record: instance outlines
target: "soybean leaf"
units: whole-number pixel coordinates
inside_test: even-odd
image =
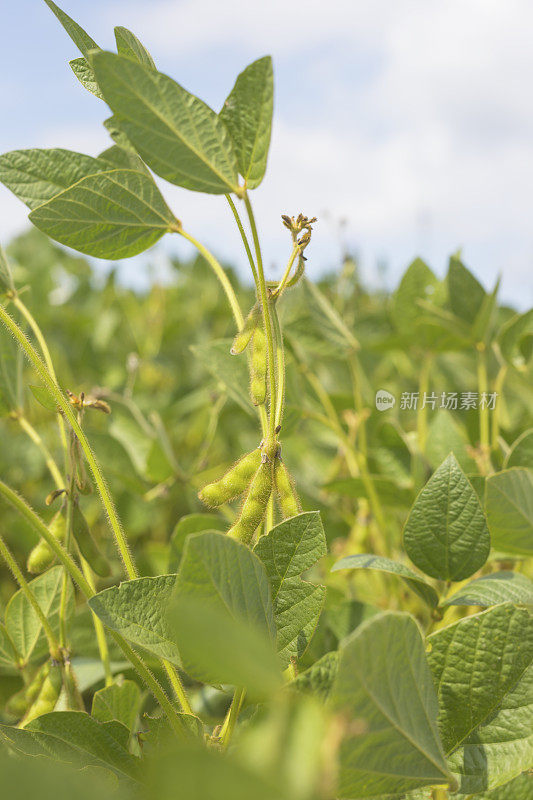
[[[31,209],[35,209],[85,177],[110,169],[108,162],[90,156],[60,148],[51,149],[32,149],[11,151],[0,156],[0,181]]]
[[[260,538],[254,550],[264,564],[270,586],[277,630],[277,645],[283,664],[287,664],[292,656],[298,658],[304,653],[315,630],[325,599],[325,587],[301,580],[302,573],[311,568],[327,551],[325,536],[319,512],[307,512],[288,519],[271,529],[268,533]]]
[[[272,775],[262,777],[241,764],[231,755],[224,755],[215,749],[191,744],[164,750],[147,765],[149,786],[151,790],[149,796],[155,800],[175,800],[179,786],[178,797],[188,800],[210,800],[214,798],[237,800],[288,800],[288,793],[275,782]]]
[[[151,169],[170,182],[192,190],[217,194],[239,191],[236,162],[226,127],[213,110],[166,75],[124,57],[106,52],[97,52],[91,59],[98,83],[104,97],[117,119],[119,126]]]
[[[187,539],[175,588],[175,602],[196,601],[216,610],[226,612],[264,633],[272,639],[276,638],[276,628],[269,583],[264,566],[258,556],[248,548],[235,540],[217,532],[205,532],[192,535]]]
[[[200,513],[186,515],[181,518],[175,527],[170,540],[169,567],[169,572],[177,572],[180,564],[186,539],[191,533],[198,533],[211,530],[224,532],[228,526],[227,521],[222,517],[216,514]]]
[[[264,630],[258,630],[242,618],[242,614],[235,615],[222,605],[216,606],[191,597],[178,595],[172,609],[171,620],[185,671],[193,678],[212,684],[230,684],[245,688],[250,699],[257,701],[265,699],[282,686],[282,675],[274,644]]]
[[[490,531],[494,548],[504,552],[525,555],[533,555],[533,472],[527,469],[515,467],[492,475],[486,481],[486,494],[485,507]]]
[[[131,31],[124,27],[118,26],[114,30],[118,54],[124,56],[128,57],[150,68],[155,69],[155,64],[152,57],[148,51],[135,35]]]
[[[523,314],[517,314],[505,323],[502,328],[499,335],[499,341],[501,352],[507,362],[518,369],[525,368],[531,357],[531,343],[533,339],[533,310],[529,310]]]
[[[19,590],[11,598],[6,608],[5,619],[6,629],[17,651],[25,663],[36,661],[44,656],[49,650],[39,617],[21,590]],[[61,592],[64,572],[63,567],[55,566],[33,580],[29,584],[39,606],[48,620],[54,633],[58,634],[60,625],[59,621]],[[67,619],[74,613],[74,594],[70,580],[67,581]]]
[[[8,746],[20,754],[31,756],[43,756],[82,768],[90,766],[109,769],[120,778],[135,779],[139,778],[138,760],[125,749],[105,726],[84,712],[63,711],[45,714],[33,720],[23,729],[0,725],[0,735]]]
[[[99,48],[96,42],[87,34],[85,30],[51,0],[45,0],[47,5],[57,18],[71,39],[85,57],[87,57],[89,52]]]
[[[524,467],[533,470],[533,428],[524,431],[514,442],[505,460],[504,465],[505,469],[512,467]]]
[[[428,431],[425,453],[432,469],[436,469],[452,450],[462,469],[467,473],[476,471],[476,463],[469,453],[470,443],[465,427],[458,422],[452,413],[445,409],[439,409],[432,418]]]
[[[29,388],[36,401],[43,407],[50,411],[55,412],[57,411],[57,405],[52,396],[46,387],[30,384]]]
[[[103,723],[114,720],[122,723],[128,731],[133,731],[136,723],[141,703],[141,692],[139,687],[134,681],[124,680],[121,684],[115,683],[105,687],[96,692],[93,697],[91,714],[94,718]]]
[[[333,708],[352,718],[353,724],[341,746],[338,794],[340,798],[361,798],[384,794],[405,792],[429,784],[453,782],[446,764],[437,726],[437,700],[420,633],[414,619],[407,615],[398,613],[384,613],[372,618],[357,629],[341,651],[338,675],[330,697]]]
[[[79,57],[68,62],[75,76],[86,89],[100,99],[103,100],[103,96],[98,86],[94,72],[87,60],[83,57]]]
[[[329,696],[337,675],[339,659],[339,653],[336,651],[332,651],[325,654],[306,670],[298,674],[296,678],[289,684],[289,688],[306,693],[311,693],[325,702]]]
[[[459,581],[475,573],[486,561],[490,548],[490,537],[483,511],[476,493],[455,458],[452,452],[436,471],[419,494],[412,508],[404,528],[404,543],[407,554],[413,563],[426,574],[438,579]]]
[[[179,666],[181,662],[175,639],[167,619],[167,612],[176,578],[175,574],[138,578],[104,590],[93,596],[89,601],[90,607],[105,625],[116,631],[133,644],[139,645],[160,658],[164,658]]]
[[[438,691],[440,704],[439,725],[452,771],[458,775],[461,793],[469,794],[490,789],[512,779],[529,766],[533,757],[533,714],[531,704],[533,685],[533,622],[528,610],[507,604],[464,619],[430,636],[428,641],[431,647],[428,657]]]
[[[483,287],[457,256],[450,257],[447,280],[449,299],[453,313],[468,324],[471,325],[480,311],[486,295]]]
[[[450,753],[496,710],[503,699],[516,685],[533,660],[533,628],[529,611],[507,603],[461,620],[428,636],[429,651],[428,659],[437,689],[439,704],[438,723],[445,751]]]
[[[410,265],[404,274],[400,283],[393,297],[392,303],[391,314],[394,325],[401,334],[408,337],[418,336],[419,332],[420,309],[417,304],[417,300],[434,300],[441,290],[441,284],[430,268],[420,259],[416,259]],[[423,345],[423,340],[418,342]]]
[[[179,224],[166,204],[155,183],[148,175],[132,170],[120,170],[116,169],[87,177],[62,192],[30,213],[30,221],[51,238],[80,252],[100,258],[119,259],[136,255],[150,247],[166,233],[177,229]]]
[[[525,772],[512,780],[491,791],[484,792],[480,795],[476,795],[476,800],[531,800],[532,777],[530,772]],[[458,800],[466,800],[465,796],[458,797]]]
[[[474,580],[464,586],[440,604],[444,607],[453,605],[460,606],[478,606],[487,607],[503,603],[510,602],[521,604],[533,604],[533,582],[524,575],[510,571],[500,571]]]
[[[234,86],[226,100],[220,114],[229,131],[237,161],[239,172],[246,181],[248,188],[253,189],[259,186],[265,174],[270,143],[273,107],[273,79],[272,60],[270,56],[266,56],[253,62],[238,76]]]
[[[420,576],[410,568],[402,564],[387,558],[370,554],[356,554],[347,556],[336,562],[332,568],[332,572],[343,569],[374,569],[380,571],[398,575],[409,587],[413,591],[426,603],[431,607],[436,607],[440,601],[435,590]]]
[[[100,153],[98,158],[107,162],[114,167],[122,169],[133,169],[149,173],[146,167],[140,158],[130,149],[125,148],[115,144]]]
[[[3,623],[0,623],[0,668],[6,669],[10,669],[17,666],[18,659],[14,645]]]

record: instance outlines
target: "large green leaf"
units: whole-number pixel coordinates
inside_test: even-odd
[[[509,781],[533,764],[533,622],[528,610],[507,604],[465,619],[434,634],[429,639],[430,649],[429,660],[438,689],[440,704],[439,722],[442,735],[448,747],[450,768],[458,777],[461,792],[468,795],[489,790]]]
[[[447,768],[437,726],[437,699],[425,655],[423,642],[415,620],[406,614],[384,613],[373,618],[359,627],[348,640],[341,652],[338,675],[331,697],[334,708],[352,720],[351,729],[341,746],[338,794],[339,798],[365,798],[383,794],[404,792],[429,784],[445,784],[452,780]]]
[[[89,605],[95,613],[106,625],[119,633],[129,641],[144,648],[159,657],[167,659],[178,666],[181,662],[174,637],[167,618],[167,612],[176,578],[175,574],[153,577],[144,577],[128,581],[100,592],[89,600]]]
[[[4,250],[0,244],[0,290],[1,292],[14,290],[14,283],[11,269]]]
[[[475,573],[486,561],[490,548],[490,537],[485,518],[478,497],[454,456],[450,454],[436,471],[419,494],[412,508],[404,529],[404,546],[412,562],[424,572],[434,578],[459,581]]]
[[[139,686],[133,681],[125,680],[120,683],[115,683],[105,687],[96,692],[93,697],[91,715],[102,723],[114,720],[121,723],[130,731],[134,730],[141,703],[141,694]]]
[[[435,590],[420,576],[410,568],[400,563],[387,558],[371,554],[356,554],[347,556],[336,562],[332,568],[332,571],[347,569],[374,569],[380,571],[398,575],[419,597],[431,607],[436,607],[440,601]]]
[[[450,258],[447,280],[450,305],[454,314],[470,325],[472,324],[481,309],[485,296],[485,292],[482,286],[475,277],[465,266],[457,255]]]
[[[529,611],[524,608],[518,608],[509,603],[500,605],[479,614],[467,617],[433,634],[428,639],[429,648],[428,659],[438,693],[439,705],[438,723],[445,751],[449,754],[472,735],[498,708],[504,699],[515,687],[533,661],[533,626]]]
[[[529,578],[522,574],[509,571],[500,571],[474,580],[464,586],[440,604],[444,607],[452,605],[475,606],[486,607],[508,602],[513,602],[519,604],[533,604],[533,583]]]
[[[480,795],[476,794],[476,800],[531,800],[532,796],[532,777],[530,773],[525,772],[512,780],[491,791],[484,792]],[[469,800],[465,795],[457,796],[457,800]]]
[[[19,590],[11,598],[7,606],[5,616],[6,629],[19,654],[25,662],[35,661],[43,657],[47,652],[48,647],[41,623],[37,614],[23,592]],[[56,566],[34,579],[29,584],[39,606],[50,623],[54,633],[59,634],[59,626],[60,604],[64,570],[61,566]],[[71,616],[74,610],[74,595],[71,582],[67,581],[67,619]]]
[[[98,48],[96,42],[87,34],[85,30],[51,0],[45,0],[47,5],[55,15],[71,39],[85,57],[87,57],[88,53]]]
[[[210,531],[189,536],[186,543],[175,587],[175,602],[188,600],[201,602],[208,608],[224,611],[263,632],[274,641],[276,634],[276,628],[270,588],[265,568],[258,556],[247,547],[221,533]]]
[[[109,170],[110,166],[106,161],[76,152],[58,148],[51,149],[32,149],[11,151],[0,156],[0,181],[31,209],[38,207],[82,179],[100,172]]]
[[[98,86],[94,72],[87,60],[83,57],[79,57],[70,61],[69,64],[74,74],[81,84],[91,93],[100,99],[104,99],[102,94]]]
[[[226,127],[213,110],[166,75],[133,61],[129,58],[106,52],[97,52],[91,60],[99,86],[119,125],[145,162],[159,175],[172,183],[197,191],[218,194],[239,191],[236,162]]]
[[[430,268],[420,259],[416,259],[410,265],[404,274],[392,300],[391,316],[395,326],[402,335],[410,337],[419,333],[417,329],[421,314],[420,308],[417,304],[417,300],[433,300],[440,290],[441,284]],[[423,345],[423,340],[418,342]]]
[[[43,715],[30,722],[25,729],[14,728],[6,725],[0,725],[0,736],[8,746],[18,753],[30,756],[42,756],[80,767],[94,766],[111,770],[120,778],[135,779],[139,777],[138,760],[128,752],[106,726],[83,712],[63,711]],[[125,728],[126,738],[128,733]]]
[[[0,622],[0,668],[6,668],[8,670],[17,666],[17,655],[12,641],[4,625]]]
[[[236,156],[239,172],[246,181],[248,188],[253,189],[260,184],[265,174],[270,143],[273,106],[273,79],[272,60],[269,55],[253,62],[239,75],[233,88],[226,100],[220,114],[229,131]]]
[[[289,684],[289,688],[306,693],[310,693],[315,695],[324,701],[328,698],[335,681],[338,671],[339,655],[337,651],[331,651],[326,653],[308,669],[298,674],[296,678]]]
[[[505,460],[504,467],[507,469],[511,467],[524,467],[533,470],[533,428],[530,428],[520,435],[513,444]]]
[[[135,35],[131,31],[124,27],[118,26],[114,30],[118,54],[124,56],[128,57],[150,68],[155,69],[155,65],[152,56]]]
[[[276,526],[260,538],[254,550],[265,566],[271,591],[277,630],[277,646],[284,664],[288,663],[291,657],[300,657],[306,649],[317,625],[325,597],[325,587],[301,580],[302,573],[311,568],[327,551],[325,536],[319,512],[307,512],[288,519]]]
[[[189,535],[193,533],[198,533],[206,531],[219,531],[224,532],[228,527],[228,522],[221,515],[206,513],[196,513],[183,516],[176,525],[170,539],[169,566],[169,572],[177,572],[181,561],[186,540]]]
[[[493,545],[498,550],[508,553],[527,555],[533,555],[533,471],[525,468],[512,468],[492,475],[486,481],[486,491],[485,508]]]
[[[428,427],[428,433],[425,452],[426,457],[432,469],[436,469],[452,450],[461,467],[467,474],[477,470],[476,463],[470,454],[471,448],[467,432],[464,426],[456,419],[457,415],[445,409],[438,409],[431,417],[431,421]]]
[[[185,671],[192,677],[205,683],[217,684],[230,684],[245,688],[250,699],[256,701],[263,700],[282,686],[282,673],[274,644],[264,630],[259,630],[243,618],[243,613],[235,613],[222,605],[216,607],[211,603],[187,596],[178,596],[172,608],[171,620]]]
[[[517,314],[505,323],[502,328],[499,335],[499,341],[501,352],[505,359],[512,365],[518,369],[524,369],[530,360],[531,356],[531,342],[533,338],[533,309],[521,314]]]
[[[120,259],[136,255],[150,247],[167,232],[178,229],[179,224],[166,204],[155,183],[148,175],[137,171],[116,169],[87,177],[62,192],[30,213],[30,220],[41,230],[53,239],[86,254],[105,259]]]

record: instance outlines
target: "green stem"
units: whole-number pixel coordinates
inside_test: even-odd
[[[91,609],[91,613],[101,661],[104,669],[105,682],[105,686],[110,686],[113,682],[113,676],[111,668],[109,650],[103,624],[97,615]],[[81,560],[82,570],[86,580],[93,594],[96,594],[96,587],[92,571],[86,560],[82,556]]]
[[[490,461],[490,420],[487,402],[479,403],[479,418],[480,448],[482,456],[482,462],[485,472],[490,472],[492,467]],[[478,343],[477,348],[477,373],[479,402],[483,396],[487,397],[488,391],[488,380],[486,358],[486,349],[484,343]]]
[[[429,378],[432,360],[432,354],[426,354],[423,359],[419,379],[419,401],[417,415],[417,427],[418,447],[420,454],[425,455],[427,436],[427,407],[424,403],[424,398],[427,396],[429,384]]]
[[[225,271],[217,260],[210,251],[190,234],[180,228],[178,233],[191,243],[206,260],[214,271],[225,292],[231,308],[238,330],[243,327],[244,319],[234,290]]]
[[[270,314],[270,307],[265,278],[260,243],[254,215],[250,200],[247,191],[244,192],[244,200],[250,224],[256,257],[258,278],[258,288],[262,306],[267,344],[270,391],[269,426],[269,437],[273,443],[276,435],[275,432],[276,385],[274,351],[272,325]]]
[[[248,259],[252,272],[256,286],[258,285],[258,277],[255,264],[250,247],[240,216],[231,196],[229,195],[225,195],[233,214],[239,230],[241,237]]]
[[[75,440],[71,434],[70,459],[69,485],[67,496],[66,529],[65,541],[64,545],[67,553],[71,552],[70,551],[72,536],[73,516],[75,493],[76,463],[74,455]],[[68,572],[64,567],[60,603],[60,639],[62,647],[67,647],[67,609],[68,587]]]
[[[495,381],[494,388],[496,395],[496,401],[492,417],[492,449],[496,451],[499,446],[500,422],[500,411],[502,399],[503,389],[507,373],[507,365],[503,364],[500,368]]]
[[[281,424],[282,419],[285,395],[285,360],[282,330],[276,306],[273,302],[271,306],[273,327],[274,331],[276,351],[277,381],[277,392],[275,414],[275,423],[276,427]]]
[[[46,465],[55,484],[57,489],[64,489],[64,481],[55,461],[41,437],[22,413],[17,415],[17,421],[22,429],[34,443],[38,448],[42,454]]]
[[[235,728],[238,718],[241,709],[245,698],[246,693],[244,689],[236,689],[231,705],[220,732],[220,739],[221,745],[224,749],[227,748]]]
[[[48,644],[50,655],[53,660],[57,661],[61,661],[61,650],[60,645],[43,611],[39,605],[31,588],[22,573],[14,557],[8,547],[2,536],[0,534],[0,552],[10,570],[23,593],[35,612],[43,628]]]
[[[273,294],[276,298],[280,296],[289,278],[290,272],[296,258],[300,251],[299,244],[295,243],[292,250],[289,260],[282,278],[278,285],[274,291]]]
[[[165,659],[162,659],[162,663],[169,679],[175,695],[184,713],[193,715],[193,712],[183,685],[178,672],[174,665]]]
[[[0,479],[0,493],[31,525],[35,529],[39,536],[45,540],[61,562],[69,572],[72,578],[88,601],[94,594],[90,584],[74,561],[61,544],[50,533],[47,527],[41,519],[21,497],[2,481]],[[184,728],[179,717],[159,683],[150,671],[121,635],[111,629],[109,632],[155,697],[161,706],[174,730],[181,736],[185,736]]]
[[[65,397],[56,382],[51,376],[46,366],[33,347],[23,332],[2,305],[0,305],[0,319],[7,329],[14,337],[35,369],[44,384],[71,426],[78,439],[83,450],[109,521],[116,543],[124,564],[127,574],[130,579],[137,577],[137,571],[133,560],[128,548],[127,542],[101,471],[86,437],[78,422],[71,405]]]
[[[12,301],[14,305],[25,318],[34,334],[43,355],[44,361],[53,380],[57,383],[57,380],[50,352],[43,334],[37,322],[27,307],[19,297],[15,296]],[[64,456],[65,468],[67,470],[68,458],[68,443],[64,423],[60,413],[58,413],[57,419]]]

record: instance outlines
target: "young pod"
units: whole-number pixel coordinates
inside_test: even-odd
[[[231,350],[231,355],[236,355],[242,353],[248,345],[261,319],[261,307],[259,303],[256,303],[252,308],[245,320],[242,328],[235,336]]]
[[[273,467],[269,459],[261,462],[251,482],[238,519],[228,531],[228,535],[246,544],[250,543],[255,531],[263,519],[272,489],[273,479]]]
[[[26,698],[26,689],[24,688],[12,695],[7,701],[5,705],[5,712],[19,721],[24,715],[28,708],[28,702]]]
[[[267,355],[266,338],[264,328],[259,324],[254,331],[252,342],[252,353],[250,363],[250,394],[253,404],[257,406],[265,404],[266,398]]]
[[[38,670],[30,682],[25,688],[25,696],[28,707],[35,701],[40,692],[46,676],[49,670],[49,662],[45,662]]]
[[[61,691],[62,683],[61,669],[59,664],[48,662],[48,668],[38,695],[28,711],[20,725],[22,728],[35,718],[54,711],[56,705]]]
[[[286,467],[280,458],[276,458],[274,464],[274,485],[279,502],[283,518],[295,516],[300,513],[301,509],[298,497],[295,491],[292,479]]]
[[[27,562],[27,568],[28,572],[38,574],[43,572],[51,566],[55,559],[55,554],[45,540],[41,540],[30,552]],[[66,521],[64,515],[59,511],[53,517],[48,527],[50,532],[56,539],[62,543],[65,541],[66,531]]]
[[[217,507],[237,497],[244,492],[261,461],[261,450],[257,448],[239,459],[218,481],[206,485],[198,494],[200,500],[206,505],[212,507]]]
[[[87,522],[77,502],[74,502],[72,525],[72,533],[82,556],[89,564],[96,574],[102,577],[107,577],[110,573],[110,569],[106,560],[101,554],[91,533]]]

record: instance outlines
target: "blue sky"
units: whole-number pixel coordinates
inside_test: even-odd
[[[410,259],[419,254],[442,276],[448,255],[461,246],[465,260],[487,288],[502,274],[502,298],[523,309],[533,302],[533,228],[531,224],[533,173],[533,47],[533,5],[527,0],[363,0],[141,0],[63,0],[62,6],[104,47],[113,47],[113,25],[127,25],[145,42],[159,67],[218,110],[238,73],[252,59],[271,52],[275,60],[276,108],[269,172],[255,199],[271,278],[280,275],[288,244],[279,214],[302,212],[319,217],[307,267],[312,275],[338,265],[341,241],[359,253],[366,280],[376,284],[378,260],[388,264],[387,283],[393,287]],[[18,0],[3,11],[0,49],[1,151],[25,147],[61,146],[94,154],[109,144],[100,122],[108,115],[105,105],[79,87],[66,62],[79,54],[42,0]],[[178,217],[222,257],[245,267],[224,199],[189,193],[163,184],[163,190]],[[26,225],[26,210],[4,187],[0,187],[0,239],[4,242]],[[185,242],[162,244],[145,259],[161,263],[168,248],[187,255]],[[140,282],[142,266],[137,259],[120,267],[125,279]]]

